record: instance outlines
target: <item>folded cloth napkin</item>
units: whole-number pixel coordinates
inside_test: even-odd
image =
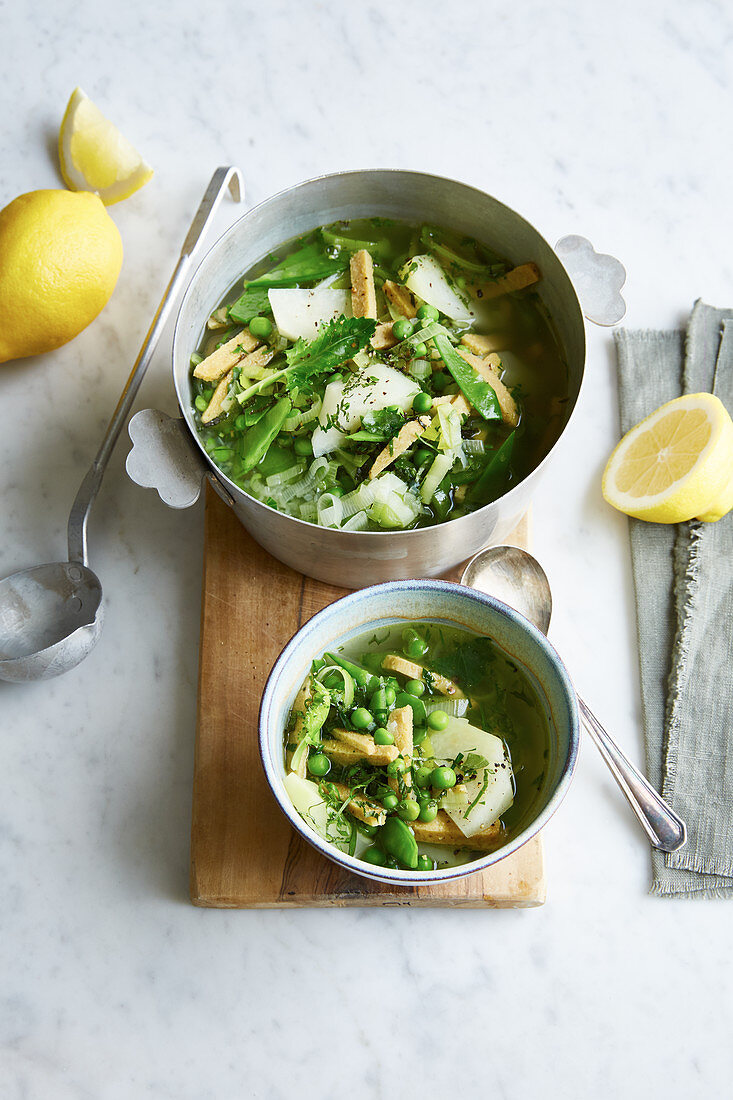
[[[733,896],[733,512],[717,523],[665,525],[629,520],[637,616],[643,718],[649,778],[687,823],[688,844],[676,854],[652,853],[652,894],[667,896]],[[621,428],[624,433],[659,406],[684,392],[713,392],[733,411],[733,310],[717,310],[697,301],[685,336],[682,332],[617,332]]]

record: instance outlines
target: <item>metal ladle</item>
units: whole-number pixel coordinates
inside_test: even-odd
[[[101,631],[103,619],[102,587],[97,575],[88,567],[87,543],[87,521],[116,441],[127,417],[177,295],[189,272],[194,252],[227,188],[237,203],[243,198],[243,179],[238,167],[219,167],[213,175],[188,232],[178,262],[108,427],[100,448],[81,485],[71,510],[68,526],[69,560],[32,567],[15,573],[0,581],[0,679],[19,682],[46,679],[62,674],[79,664],[93,648]]]
[[[546,636],[550,624],[552,605],[550,585],[544,570],[531,554],[515,546],[497,546],[480,551],[466,566],[460,582],[494,597],[521,613]],[[584,727],[596,745],[654,847],[666,852],[676,851],[686,843],[686,826],[614,742],[583,700],[578,696],[579,713]]]

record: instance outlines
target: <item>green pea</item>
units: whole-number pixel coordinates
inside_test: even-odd
[[[423,726],[426,720],[426,713],[424,704],[421,699],[413,695],[403,692],[398,695],[395,702],[398,708],[406,706],[411,706],[413,713],[413,724]]]
[[[435,801],[431,800],[420,806],[419,820],[428,823],[433,821],[437,817],[438,807]]]
[[[420,788],[428,788],[431,784],[432,768],[423,765],[417,768],[414,774],[414,778],[416,785]]]
[[[413,870],[417,870],[418,852],[418,847],[414,836],[406,823],[396,816],[390,816],[382,828],[380,839],[384,850],[397,860],[403,865]]]
[[[340,484],[336,484],[328,488],[328,492],[332,495],[341,498],[344,494],[344,489]]]
[[[393,811],[399,804],[399,797],[393,792],[389,792],[382,797],[382,807],[389,812]]]
[[[307,767],[310,774],[320,778],[327,775],[331,767],[331,760],[323,753],[318,753],[308,758]]]
[[[403,650],[404,654],[414,660],[418,659],[425,655],[429,648],[427,642],[412,628],[407,628],[402,632]]]
[[[427,729],[424,727],[416,727],[413,731],[413,744],[416,746],[420,746],[425,739],[427,735]]]
[[[421,358],[427,355],[427,346],[424,342],[420,342],[413,346],[413,356],[417,358]]]
[[[214,392],[213,388],[204,388],[202,392],[203,397],[206,399],[207,403],[210,402]]]
[[[359,707],[351,712],[351,721],[356,729],[366,729],[373,723],[373,717],[369,710],[363,707]]]
[[[271,335],[272,331],[272,322],[266,317],[263,316],[253,317],[249,324],[249,330],[253,336],[261,339],[265,339]]]
[[[421,414],[429,412],[432,407],[432,397],[424,391],[420,391],[413,399],[413,409],[416,413]]]
[[[401,801],[397,808],[397,813],[402,820],[409,821],[416,821],[420,812],[420,807],[417,801],[410,798],[408,798]]]
[[[384,689],[387,707],[392,707],[395,702],[397,693],[395,689],[391,684],[387,684]]]
[[[370,696],[370,707],[372,711],[381,711],[386,710],[388,706],[385,688],[380,687]]]
[[[439,311],[433,306],[427,303],[425,303],[417,309],[416,314],[418,319],[424,321],[437,321],[439,318]]]
[[[465,276],[461,275],[456,278],[456,284],[460,289],[464,289],[467,284],[467,280]]]
[[[432,376],[432,380],[433,388],[438,392],[443,392],[453,379],[451,377],[447,372],[441,371],[435,371]]]
[[[294,442],[294,449],[296,454],[302,456],[309,456],[313,454],[313,450],[310,436],[303,436],[297,437]]]
[[[206,400],[203,395],[198,395],[195,400],[195,406],[198,411],[203,412],[207,408],[208,404]]]
[[[425,684],[420,680],[411,679],[406,682],[405,691],[412,696],[419,697],[423,696],[425,691]]]
[[[244,414],[239,414],[236,418],[234,423],[236,428],[241,431],[245,429],[247,425],[246,422],[246,418]]]
[[[429,856],[422,854],[418,855],[417,871],[430,871],[434,870],[434,861]]]
[[[392,331],[394,336],[398,341],[402,341],[408,338],[412,333],[413,329],[413,325],[411,321],[405,318],[406,319],[399,319],[393,323]]]
[[[427,719],[427,724],[429,728],[436,731],[440,731],[445,729],[449,721],[449,717],[447,713],[441,710],[435,710],[428,714]]]
[[[421,466],[434,459],[436,453],[427,447],[418,447],[415,453],[414,461],[417,466]]]
[[[356,823],[359,831],[367,837],[374,837],[378,832],[379,826],[375,825],[371,825],[365,822],[357,821]]]
[[[387,775],[392,778],[396,778],[404,773],[406,769],[406,764],[403,756],[399,756],[387,765]]]
[[[431,776],[431,785],[437,789],[442,790],[452,789],[456,785],[457,779],[455,771],[451,768],[446,766],[441,766],[434,769]]]
[[[379,866],[384,866],[387,860],[386,856],[382,850],[375,846],[371,846],[364,851],[361,856],[362,860],[372,865]]]
[[[388,857],[385,861],[384,867],[391,869],[399,869],[400,865],[398,861],[393,857]]]
[[[385,746],[394,744],[394,737],[385,727],[378,727],[374,732],[374,740],[377,745]]]

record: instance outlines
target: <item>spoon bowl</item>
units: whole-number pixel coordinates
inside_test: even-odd
[[[549,628],[552,609],[552,598],[548,579],[542,567],[531,554],[515,546],[497,546],[483,550],[470,561],[463,572],[461,583],[498,599],[515,609],[546,635]]]
[[[481,551],[468,563],[462,575],[461,583],[501,600],[526,618],[544,634],[548,631],[552,609],[551,591],[548,578],[539,562],[528,552],[513,546],[495,546]],[[676,851],[686,843],[686,825],[624,754],[608,734],[583,699],[578,695],[578,704],[581,722],[598,749],[654,847],[667,852]]]
[[[102,588],[99,579],[89,567],[77,562],[56,562],[25,569],[0,580],[0,678],[17,682],[51,678],[79,664],[95,644],[102,627],[103,617]]]

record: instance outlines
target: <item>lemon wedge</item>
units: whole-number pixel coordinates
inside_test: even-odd
[[[66,185],[73,191],[91,191],[97,193],[105,205],[110,205],[127,198],[144,185],[153,176],[153,171],[134,147],[102,113],[78,86],[71,96],[61,126],[59,136],[59,152],[61,172]]]
[[[624,436],[611,455],[603,474],[602,493],[607,502],[622,512],[640,519],[661,523],[677,523],[695,518],[715,522],[733,508],[733,422],[722,402],[712,394],[700,393],[682,396],[663,405]]]

